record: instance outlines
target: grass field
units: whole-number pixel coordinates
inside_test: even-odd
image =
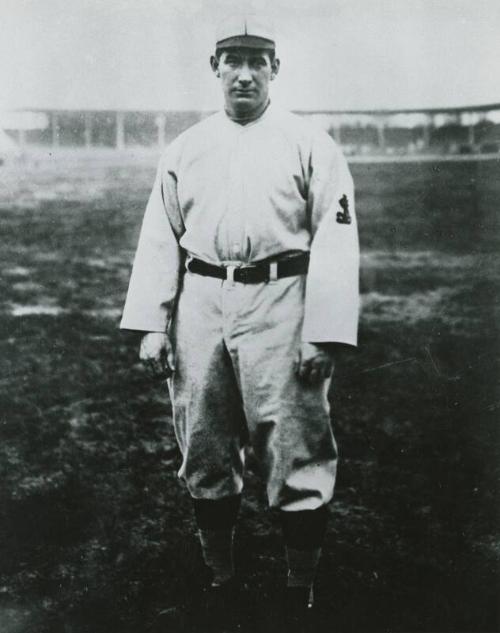
[[[169,419],[170,411],[164,383],[148,379],[137,358],[138,337],[117,329],[142,214],[154,174],[154,164],[115,166],[101,162],[60,166],[39,162],[19,168],[0,167],[1,268],[0,485],[0,632],[5,633],[143,633],[158,611],[179,606],[199,582],[202,568],[188,499],[175,475],[179,460]],[[338,487],[317,586],[316,630],[349,632],[496,631],[498,576],[498,486],[499,462],[498,317],[500,164],[496,161],[444,163],[354,165],[361,242],[363,309],[359,349],[340,358],[332,391],[333,422],[341,453]],[[250,468],[237,545],[238,566],[249,580],[248,599],[264,611],[271,609],[267,599],[285,572],[276,516],[266,511],[262,486]],[[266,630],[261,617],[251,614],[245,625],[249,631]]]

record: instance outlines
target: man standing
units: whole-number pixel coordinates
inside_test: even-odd
[[[326,526],[328,503],[333,496],[337,455],[330,422],[327,394],[338,345],[356,345],[358,314],[358,243],[352,181],[344,156],[329,136],[301,119],[270,104],[269,85],[279,72],[274,35],[268,23],[255,16],[232,17],[220,25],[211,67],[224,93],[225,108],[184,132],[164,151],[144,218],[121,327],[145,332],[139,356],[159,372],[166,372],[173,408],[175,432],[183,458],[179,473],[192,497],[204,560],[212,572],[212,592],[221,594],[232,585],[234,574],[232,542],[242,492],[245,446],[251,445],[266,483],[269,506],[279,509],[288,562],[287,591],[292,603],[307,608]]]

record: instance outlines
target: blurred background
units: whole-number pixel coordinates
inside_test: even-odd
[[[216,23],[228,14],[250,10],[270,13],[276,23],[282,68],[271,98],[327,130],[347,154],[355,182],[362,254],[360,347],[340,358],[331,391],[332,421],[341,452],[338,486],[317,585],[316,631],[498,631],[498,506],[499,444],[498,331],[500,148],[500,6],[496,0],[276,0],[271,4],[226,0],[44,0],[0,0],[0,219],[2,232],[0,318],[0,632],[5,633],[102,633],[177,630],[182,606],[200,583],[202,565],[188,499],[175,474],[179,463],[165,383],[148,378],[137,358],[139,336],[117,330],[142,217],[161,150],[183,130],[222,106],[219,87],[209,68]],[[278,630],[269,599],[285,572],[276,517],[265,509],[265,497],[250,454],[245,498],[237,541],[238,567],[249,582],[248,599],[256,607],[242,618],[243,631]]]

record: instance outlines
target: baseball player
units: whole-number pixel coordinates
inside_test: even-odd
[[[256,16],[237,16],[221,23],[210,63],[224,95],[225,108],[185,131],[163,153],[146,210],[120,327],[144,332],[139,356],[152,367],[167,374],[176,435],[183,458],[179,473],[192,498],[204,560],[212,573],[212,591],[221,595],[234,584],[233,535],[242,493],[246,446],[251,446],[264,477],[270,507],[279,509],[288,563],[287,592],[293,604],[307,608],[326,527],[327,506],[334,492],[337,452],[331,428],[327,395],[338,345],[357,345],[359,254],[352,179],[340,149],[326,133],[270,103],[269,87],[280,71],[273,31],[266,21]]]

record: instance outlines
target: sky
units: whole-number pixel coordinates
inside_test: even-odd
[[[86,109],[179,109],[212,110],[221,106],[221,91],[207,61],[213,49],[216,23],[228,15],[246,12],[266,13],[275,23],[281,71],[272,88],[273,101],[294,110],[448,107],[500,102],[500,0],[0,0],[0,109],[27,108]]]

